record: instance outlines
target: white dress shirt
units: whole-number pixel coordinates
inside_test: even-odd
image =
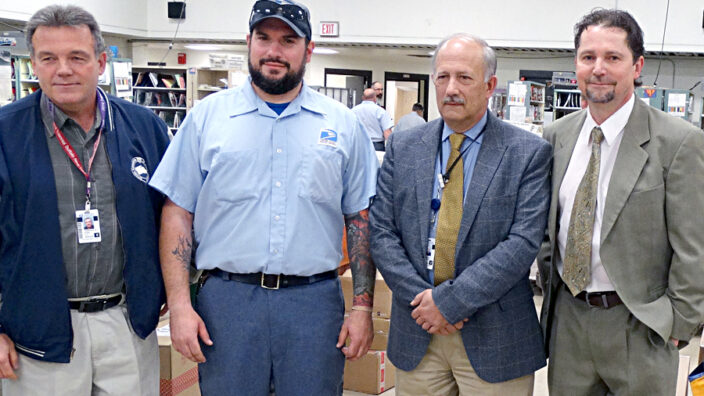
[[[618,110],[600,125],[596,124],[589,111],[582,127],[559,191],[559,207],[560,211],[559,228],[557,237],[560,256],[557,259],[558,272],[562,275],[563,271],[562,257],[564,257],[571,214],[578,187],[585,173],[591,154],[591,132],[594,127],[600,126],[604,136],[601,146],[600,168],[593,231],[591,257],[591,280],[586,290],[590,292],[613,291],[614,288],[602,264],[600,253],[601,230],[604,210],[609,183],[620,144],[623,136],[623,132],[634,106],[634,94],[630,99]]]

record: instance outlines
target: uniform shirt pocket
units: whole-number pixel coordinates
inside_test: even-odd
[[[342,158],[341,153],[326,147],[314,147],[304,150],[304,157],[299,176],[299,186],[298,195],[315,202],[341,202],[343,185],[342,176]]]
[[[208,178],[213,178],[215,191],[217,200],[232,203],[236,203],[253,199],[258,199],[259,195],[257,182],[262,177],[256,173],[258,155],[256,150],[251,149],[249,150],[231,151],[218,153],[213,161],[213,165],[209,173]]]

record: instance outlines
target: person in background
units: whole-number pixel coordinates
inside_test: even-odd
[[[268,395],[271,382],[278,395],[341,395],[345,358],[356,360],[365,354],[373,341],[371,314],[376,269],[369,256],[368,205],[374,194],[378,164],[372,145],[352,112],[345,106],[310,89],[302,79],[313,52],[309,9],[297,2],[255,1],[250,16],[247,40],[250,78],[241,86],[208,96],[190,111],[150,183],[168,196],[162,216],[161,257],[169,307],[171,335],[174,348],[199,365],[200,391],[206,395]],[[343,222],[346,226],[354,293],[350,316],[344,319],[344,306],[337,270],[341,257]],[[189,292],[188,270],[193,249],[198,268],[207,271],[193,308]]]
[[[549,202],[550,145],[541,138],[499,120],[486,107],[497,83],[495,53],[484,40],[465,34],[455,34],[440,42],[433,58],[433,78],[441,118],[425,125],[391,135],[378,180],[377,195],[371,207],[372,257],[393,293],[392,315],[388,346],[389,358],[397,368],[397,395],[531,395],[533,390],[534,372],[545,365],[542,335],[534,304],[529,272],[543,237]]]
[[[165,296],[158,255],[159,220],[164,196],[147,185],[149,173],[155,170],[169,142],[166,125],[152,111],[106,94],[98,86],[98,78],[106,68],[105,44],[94,16],[77,6],[51,5],[36,12],[25,25],[32,66],[41,86],[37,92],[0,109],[0,287],[3,301],[0,310],[0,372],[4,396],[49,395],[156,395],[159,391],[159,355],[155,330]]]
[[[698,330],[704,311],[704,217],[695,215],[704,211],[704,134],[689,123],[649,106],[634,96],[634,88],[639,85],[644,63],[643,33],[635,19],[623,10],[596,9],[583,17],[575,26],[575,63],[577,82],[588,108],[560,119],[545,129],[544,137],[554,146],[554,163],[552,171],[552,200],[546,236],[538,260],[544,293],[541,317],[549,353],[548,384],[551,395],[671,395],[675,393],[679,351]]]
[[[374,89],[368,88],[363,91],[363,101],[352,109],[359,120],[371,141],[376,151],[385,151],[385,141],[392,132],[393,122],[387,112],[381,107],[376,105],[376,99]]]
[[[383,108],[382,103],[384,90],[383,85],[382,83],[378,81],[374,81],[371,86],[371,87],[374,91],[376,99],[376,103]]]
[[[412,107],[412,111],[409,113],[401,117],[396,125],[392,131],[397,132],[415,127],[427,124],[423,116],[424,109],[423,105],[419,103],[415,103]]]

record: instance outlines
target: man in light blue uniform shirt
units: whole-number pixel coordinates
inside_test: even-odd
[[[395,132],[413,128],[414,127],[427,124],[423,116],[424,109],[423,105],[419,103],[415,103],[412,107],[412,112],[409,113],[401,117],[396,125],[393,130]]]
[[[391,133],[391,129],[393,126],[393,122],[387,112],[381,107],[376,104],[376,98],[374,89],[368,88],[363,91],[363,101],[352,109],[364,128],[372,142],[376,151],[385,151],[385,141]]]
[[[271,381],[278,393],[296,395],[341,395],[344,358],[357,359],[366,353],[372,341],[371,311],[375,270],[369,256],[367,207],[374,194],[378,164],[371,143],[352,112],[344,106],[309,89],[301,80],[313,49],[308,9],[292,1],[275,2],[260,0],[253,5],[248,38],[250,79],[242,86],[209,96],[188,114],[150,184],[169,197],[162,216],[161,259],[171,316],[171,334],[174,347],[188,358],[198,362],[202,394],[225,394],[268,395]],[[346,226],[355,293],[351,315],[343,321],[344,305],[336,272],[341,256],[342,231]],[[196,266],[209,274],[201,283],[195,311],[191,306],[187,280],[191,253],[195,248]]]

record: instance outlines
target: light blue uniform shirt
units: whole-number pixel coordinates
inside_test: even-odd
[[[383,132],[393,126],[393,122],[387,112],[381,107],[372,101],[362,101],[359,105],[355,106],[352,110],[362,124],[365,130],[373,142],[384,142],[384,137]]]
[[[369,207],[370,198],[374,196],[378,164],[373,147],[353,113],[341,104],[311,90],[304,84],[301,92],[279,116],[256,95],[249,81],[239,87],[210,95],[189,112],[151,180],[150,185],[166,194],[174,203],[194,214],[194,228],[197,245],[196,262],[199,269],[219,268],[227,272],[301,275],[305,276],[336,269],[342,256],[341,245],[345,214],[353,214]]]
[[[483,139],[482,131],[486,125],[487,121],[487,114],[485,113],[478,123],[468,130],[462,133],[468,137],[465,138],[460,148],[460,152],[467,150],[463,155],[463,204],[466,199],[468,187],[470,183],[479,152]],[[442,150],[436,157],[434,185],[433,192],[433,198],[442,199],[442,192],[437,175],[444,174],[447,168],[447,163],[451,149],[451,144],[449,138],[454,132],[445,122],[442,133]],[[436,238],[437,222],[436,212],[429,208],[431,219],[429,235],[430,238]],[[429,270],[431,281],[434,281],[434,277],[433,270]]]

